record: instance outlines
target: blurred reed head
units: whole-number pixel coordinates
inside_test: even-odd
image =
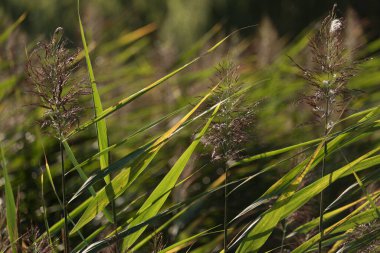
[[[212,157],[213,160],[221,160],[225,162],[239,158],[242,148],[245,143],[249,141],[251,135],[250,131],[255,120],[255,110],[257,106],[257,103],[244,106],[244,102],[243,95],[238,94],[242,87],[239,81],[238,67],[229,61],[225,61],[220,63],[217,69],[217,80],[214,82],[220,82],[218,89],[214,92],[213,103],[223,102],[222,103],[219,111],[203,141],[205,145],[211,146],[213,148]]]
[[[26,252],[37,253],[51,253],[56,252],[54,243],[54,241],[52,246],[50,243],[49,238],[45,235],[40,236],[42,235],[41,234],[37,226],[32,226],[23,237],[24,238],[23,243],[23,247],[25,251]]]
[[[79,79],[75,74],[78,67],[77,60],[79,50],[70,50],[66,48],[66,42],[63,38],[63,30],[60,26],[56,30],[50,41],[39,42],[35,48],[28,57],[26,65],[26,72],[32,87],[31,92],[37,96],[39,100],[38,106],[44,109],[44,114],[40,122],[43,129],[48,129],[58,138],[62,138],[73,126],[79,122],[79,114],[83,109],[78,102],[81,95],[89,94],[89,90],[86,86],[84,81]]]
[[[278,56],[281,50],[285,45],[284,40],[280,38],[277,30],[275,26],[269,16],[264,16],[261,20],[257,30],[257,34],[254,39],[255,54],[257,59],[257,66],[260,68],[264,68],[272,64]]]
[[[344,243],[344,247],[345,247],[349,248],[350,244],[357,243],[357,241],[367,241],[366,245],[365,246],[360,248],[357,252],[362,253],[366,253],[377,252],[380,247],[380,238],[374,235],[378,234],[378,231],[380,231],[380,219],[378,218],[371,222],[363,224],[358,225],[353,229],[349,233],[347,238]]]
[[[337,17],[336,12],[337,5],[334,6],[328,15],[323,21],[320,28],[310,40],[311,58],[314,65],[310,68],[306,68],[296,64],[298,68],[302,71],[303,78],[308,82],[310,89],[303,95],[301,100],[310,106],[318,122],[328,119],[327,129],[331,128],[337,118],[343,111],[352,97],[352,90],[348,89],[347,85],[349,81],[357,72],[357,64],[352,59],[352,55],[350,51],[346,49],[344,41],[344,20]]]
[[[151,241],[151,252],[153,253],[157,253],[162,251],[165,247],[165,245],[163,236],[164,235],[160,232],[154,235]]]

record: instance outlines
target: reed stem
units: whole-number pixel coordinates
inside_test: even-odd
[[[325,173],[325,169],[326,157],[328,153],[327,148],[327,140],[326,138],[328,134],[328,124],[329,116],[328,118],[329,112],[329,92],[327,89],[325,96],[326,96],[325,114],[324,135],[324,139],[325,137],[324,146],[324,154],[322,162],[321,174],[321,178],[323,178]],[[322,253],[322,245],[324,234],[323,224],[324,204],[324,190],[322,190],[320,194],[320,214],[319,227],[320,239],[318,243],[318,253]]]
[[[64,253],[68,253],[70,252],[69,247],[68,225],[67,218],[67,208],[66,189],[65,171],[64,166],[64,158],[62,142],[60,140],[60,146],[61,166],[61,174],[62,196],[63,208],[64,224],[63,239],[64,249]]]
[[[225,167],[225,172],[224,189],[224,220],[223,224],[224,236],[224,252],[227,253],[227,234],[228,224],[227,207],[227,202],[228,194],[227,190],[228,176],[228,169],[226,164]]]

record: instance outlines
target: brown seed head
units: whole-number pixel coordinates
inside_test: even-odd
[[[302,101],[311,106],[312,110],[318,121],[328,118],[327,128],[331,128],[334,123],[335,114],[340,114],[345,107],[352,94],[351,90],[347,88],[348,81],[356,74],[356,63],[352,61],[349,53],[344,46],[343,36],[344,24],[344,20],[336,17],[336,4],[323,21],[319,30],[310,41],[311,56],[314,63],[314,67],[310,69],[305,68],[297,64],[296,65],[302,72],[303,77],[312,88],[309,93],[302,96]]]
[[[45,109],[44,115],[41,121],[42,128],[48,128],[52,129],[56,137],[60,138],[66,134],[74,124],[78,123],[79,119],[79,113],[83,110],[78,102],[80,95],[89,94],[89,90],[85,86],[83,81],[78,81],[74,74],[78,67],[77,60],[78,50],[74,51],[67,49],[65,41],[62,39],[63,33],[63,29],[59,27],[56,30],[51,40],[47,42],[40,42],[28,57],[26,68],[27,75],[32,87],[32,93],[39,97],[39,106]]]

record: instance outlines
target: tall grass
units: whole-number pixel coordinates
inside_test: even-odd
[[[147,25],[136,30],[123,33],[109,41],[96,42],[78,12],[78,24],[83,50],[73,51],[64,42],[61,27],[54,33],[49,41],[27,48],[26,71],[36,97],[17,95],[17,82],[28,87],[20,73],[10,71],[0,75],[0,111],[9,118],[15,104],[14,99],[23,99],[28,115],[14,125],[2,127],[2,173],[7,226],[0,221],[1,252],[20,252],[33,249],[37,252],[262,252],[272,251],[311,252],[357,252],[361,250],[378,250],[379,193],[378,182],[380,174],[376,169],[380,163],[379,146],[379,60],[376,54],[380,49],[378,41],[362,46],[357,55],[363,59],[371,55],[371,60],[361,61],[354,67],[354,54],[343,49],[346,42],[343,23],[333,9],[318,27],[309,27],[291,41],[269,44],[276,32],[272,25],[261,26],[259,36],[253,41],[238,37],[239,30],[227,35],[220,35],[220,26],[215,26],[191,48],[172,61],[157,53],[158,63],[146,57],[153,49],[151,33],[156,29],[156,25]],[[23,16],[0,35],[0,45],[10,40],[16,26],[24,20]],[[27,194],[42,186],[42,200]],[[14,191],[20,187],[20,206],[15,202]],[[41,119],[42,130],[34,126],[35,119]],[[30,226],[29,218],[33,220],[42,232]],[[248,32],[255,31],[255,26],[243,28]],[[268,54],[270,48],[276,48],[276,54]],[[62,199],[57,192],[59,186],[62,191]],[[306,102],[311,109],[296,101]]]

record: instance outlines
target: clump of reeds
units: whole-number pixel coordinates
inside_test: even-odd
[[[83,110],[79,103],[79,99],[81,95],[90,93],[83,82],[78,80],[74,75],[78,66],[77,62],[78,50],[73,51],[66,48],[66,41],[62,39],[63,34],[63,30],[60,26],[56,30],[50,41],[38,43],[36,47],[28,57],[26,68],[27,75],[32,86],[31,92],[39,99],[38,106],[44,109],[44,115],[40,121],[42,129],[46,129],[58,139],[60,143],[62,178],[63,211],[64,221],[64,233],[63,240],[65,252],[69,252],[66,193],[65,184],[65,174],[63,152],[62,142],[68,132],[79,120],[79,113]]]
[[[335,123],[343,113],[351,99],[351,91],[347,86],[348,82],[356,73],[356,65],[351,56],[350,52],[345,48],[344,37],[344,20],[337,17],[336,12],[337,5],[335,4],[331,11],[323,21],[320,28],[310,41],[311,54],[314,67],[310,69],[305,68],[297,64],[301,70],[304,78],[308,83],[310,88],[310,92],[304,95],[302,100],[311,107],[317,122],[321,124],[325,138],[324,145],[324,153],[321,171],[321,178],[325,173],[325,161],[327,154],[327,142],[326,137],[333,128]],[[319,252],[321,252],[322,242],[324,238],[323,225],[323,194],[323,190],[320,195],[320,219],[319,230],[321,238],[319,242]]]
[[[218,162],[223,166],[225,174],[224,191],[224,243],[223,247],[225,252],[227,252],[227,245],[228,241],[227,236],[228,212],[227,213],[228,193],[228,178],[229,176],[228,163],[240,157],[243,145],[249,140],[250,134],[250,130],[255,118],[254,110],[257,104],[246,107],[243,106],[243,95],[238,95],[243,86],[239,82],[238,67],[228,60],[220,64],[217,70],[217,80],[220,84],[214,95],[213,102],[221,104],[218,114],[203,142],[213,149],[211,157],[213,161]]]

